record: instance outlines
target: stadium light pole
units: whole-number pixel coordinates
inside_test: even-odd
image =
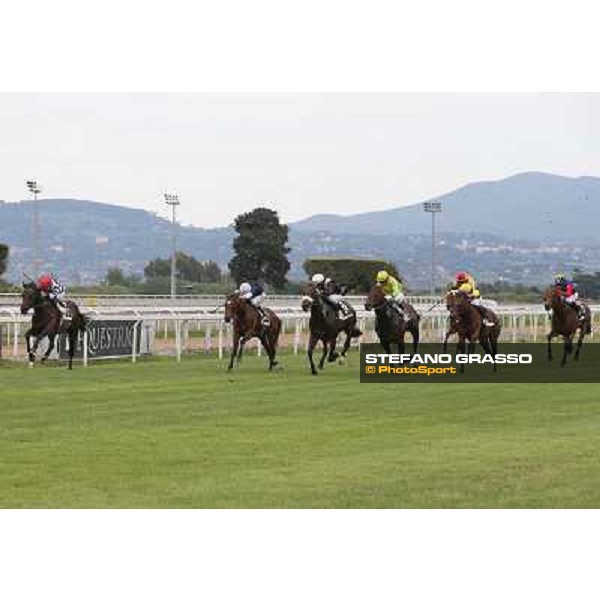
[[[424,211],[431,214],[432,221],[431,246],[431,275],[430,290],[431,296],[435,296],[435,265],[436,261],[435,250],[436,247],[435,242],[435,215],[442,212],[442,203],[439,201],[429,201],[424,203]]]
[[[172,208],[172,245],[171,268],[171,298],[176,298],[176,222],[176,207],[180,205],[179,197],[177,195],[164,193],[165,203]]]
[[[33,231],[33,262],[32,260],[34,275],[35,276],[39,275],[38,270],[41,264],[40,257],[40,237],[39,224],[38,201],[38,194],[42,191],[35,180],[28,180],[26,183],[28,189],[33,197],[33,221],[32,225]]]

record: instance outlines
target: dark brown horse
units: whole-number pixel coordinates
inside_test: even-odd
[[[271,309],[263,309],[270,324],[264,325],[258,311],[236,292],[227,297],[225,305],[225,323],[231,322],[233,327],[233,344],[228,371],[233,369],[235,358],[240,363],[242,359],[243,350],[246,342],[255,337],[259,339],[269,358],[269,370],[273,369],[278,363],[275,358],[281,327],[281,321]]]
[[[375,284],[371,289],[365,303],[366,311],[374,310],[376,321],[376,331],[381,344],[387,353],[391,353],[391,343],[397,344],[399,353],[403,354],[405,350],[405,338],[406,332],[410,332],[412,337],[412,344],[414,353],[418,352],[420,315],[415,310],[410,303],[404,300],[403,305],[404,316],[400,314],[388,301],[380,285]]]
[[[25,334],[29,362],[29,366],[33,368],[35,361],[35,354],[41,340],[47,337],[49,341],[48,347],[41,360],[45,363],[54,348],[56,336],[63,333],[67,335],[69,349],[68,354],[68,368],[72,370],[72,364],[79,333],[85,331],[87,319],[81,313],[77,305],[71,301],[66,302],[68,318],[63,318],[57,306],[40,292],[33,281],[32,283],[23,283],[22,301],[20,309],[22,314],[26,314],[33,308],[32,326]],[[30,338],[34,338],[33,345]]]
[[[580,321],[578,317],[576,309],[565,301],[564,294],[559,288],[552,286],[545,291],[543,298],[544,306],[547,311],[552,310],[551,326],[551,330],[547,337],[547,352],[548,360],[552,360],[552,339],[559,336],[563,336],[563,354],[561,366],[565,365],[569,354],[573,353],[573,339],[579,329],[579,335],[577,343],[577,347],[574,356],[574,360],[578,360],[585,335],[591,333],[591,312],[589,306],[583,301],[584,311],[584,319]]]
[[[468,354],[474,353],[476,345],[479,342],[485,352],[493,357],[497,354],[497,342],[501,329],[501,325],[496,313],[486,308],[487,318],[495,325],[487,327],[483,323],[483,318],[479,310],[471,304],[470,298],[465,292],[454,290],[449,292],[446,297],[447,308],[450,313],[450,321],[457,330],[458,337],[457,352],[463,355],[467,350],[466,342],[468,341]],[[464,372],[464,364],[461,364],[461,372]],[[493,367],[495,372],[496,366],[494,362]]]
[[[314,284],[308,283],[305,287],[301,307],[306,312],[310,311],[310,317],[309,324],[310,334],[307,351],[312,374],[317,376],[318,372],[315,367],[313,356],[314,349],[320,340],[323,345],[323,354],[319,363],[319,369],[323,369],[326,357],[329,362],[334,362],[340,357],[335,350],[338,336],[342,331],[347,336],[341,353],[341,358],[345,358],[353,338],[358,337],[363,334],[357,326],[356,312],[347,304],[351,312],[349,317],[342,319],[338,318],[336,311],[325,299]]]

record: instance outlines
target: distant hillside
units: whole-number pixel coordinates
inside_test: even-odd
[[[145,264],[153,258],[168,256],[171,251],[171,226],[170,222],[144,210],[133,209],[83,200],[61,199],[51,199],[39,201],[40,225],[45,268],[84,282],[96,279],[104,274],[109,267],[118,264],[127,271],[141,272]],[[11,248],[10,273],[18,275],[29,268],[32,258],[32,201],[0,204],[0,236]],[[233,233],[229,228],[207,229],[178,226],[178,248],[186,252],[215,260],[223,265],[229,260]]]
[[[458,268],[473,270],[484,280],[506,279],[517,282],[543,282],[556,270],[600,270],[600,246],[596,232],[600,218],[600,178],[587,177],[574,179],[536,173],[527,173],[496,182],[475,183],[440,197],[445,209],[439,219],[438,258],[438,281],[447,281]],[[111,266],[119,266],[128,272],[142,273],[144,265],[153,258],[169,256],[171,251],[171,222],[146,211],[81,200],[55,199],[39,201],[44,268],[59,274],[72,284],[97,282]],[[317,255],[357,256],[389,259],[396,263],[413,288],[426,288],[429,283],[430,255],[430,219],[419,205],[353,216],[318,215],[290,225],[291,277],[298,279],[304,276],[301,265],[307,257]],[[15,282],[32,267],[32,202],[0,203],[0,240],[10,245],[11,253],[7,277]],[[178,248],[203,260],[213,260],[225,268],[231,256],[234,233],[232,228],[207,229],[178,226]]]
[[[600,221],[600,178],[594,177],[571,178],[541,173],[523,173],[499,181],[474,183],[436,198],[443,203],[444,211],[437,219],[440,232],[472,234],[483,233],[524,240],[597,240]],[[428,233],[431,225],[430,215],[425,214],[421,203],[414,205],[390,210],[366,213],[352,216],[317,215],[293,224],[296,231],[340,231],[357,234],[388,234],[403,235]]]

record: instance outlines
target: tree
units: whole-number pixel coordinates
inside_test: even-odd
[[[0,244],[0,278],[4,274],[8,266],[9,249],[8,245]]]
[[[281,288],[287,283],[286,275],[291,267],[286,255],[291,251],[287,246],[288,236],[288,226],[281,224],[277,212],[266,208],[257,208],[250,212],[242,214],[237,217],[234,224],[238,237],[233,241],[234,256],[229,263],[230,272],[237,284],[249,280],[258,281],[270,284],[277,288]]]
[[[190,282],[199,283],[218,283],[221,279],[222,274],[218,265],[213,261],[199,261],[192,256],[179,252],[176,256],[176,270],[180,279]],[[170,277],[171,269],[171,259],[165,259],[157,258],[146,265],[144,269],[144,273],[147,279],[166,278]]]
[[[107,273],[105,280],[107,285],[112,286],[121,286],[126,287],[130,284],[130,280],[126,277],[121,268],[115,268],[110,268]]]
[[[309,278],[316,273],[321,273],[347,287],[348,291],[365,292],[369,290],[375,281],[377,273],[382,270],[386,270],[392,277],[401,278],[394,264],[385,260],[335,257],[315,257],[307,259],[304,263],[303,267]]]

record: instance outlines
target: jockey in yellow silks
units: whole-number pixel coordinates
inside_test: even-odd
[[[388,301],[403,316],[403,303],[404,299],[403,286],[402,281],[392,276],[386,271],[381,271],[377,273],[376,280],[378,285],[380,286]]]
[[[495,325],[495,323],[487,318],[486,310],[482,302],[481,295],[473,276],[466,272],[458,272],[455,278],[455,282],[451,289],[466,293],[470,299],[470,303],[478,309],[482,317],[484,327],[490,327]]]
[[[464,272],[459,272],[456,276],[454,285],[453,289],[464,292],[469,295],[473,299],[479,299],[481,296],[480,292],[477,287],[474,277],[468,273]]]

